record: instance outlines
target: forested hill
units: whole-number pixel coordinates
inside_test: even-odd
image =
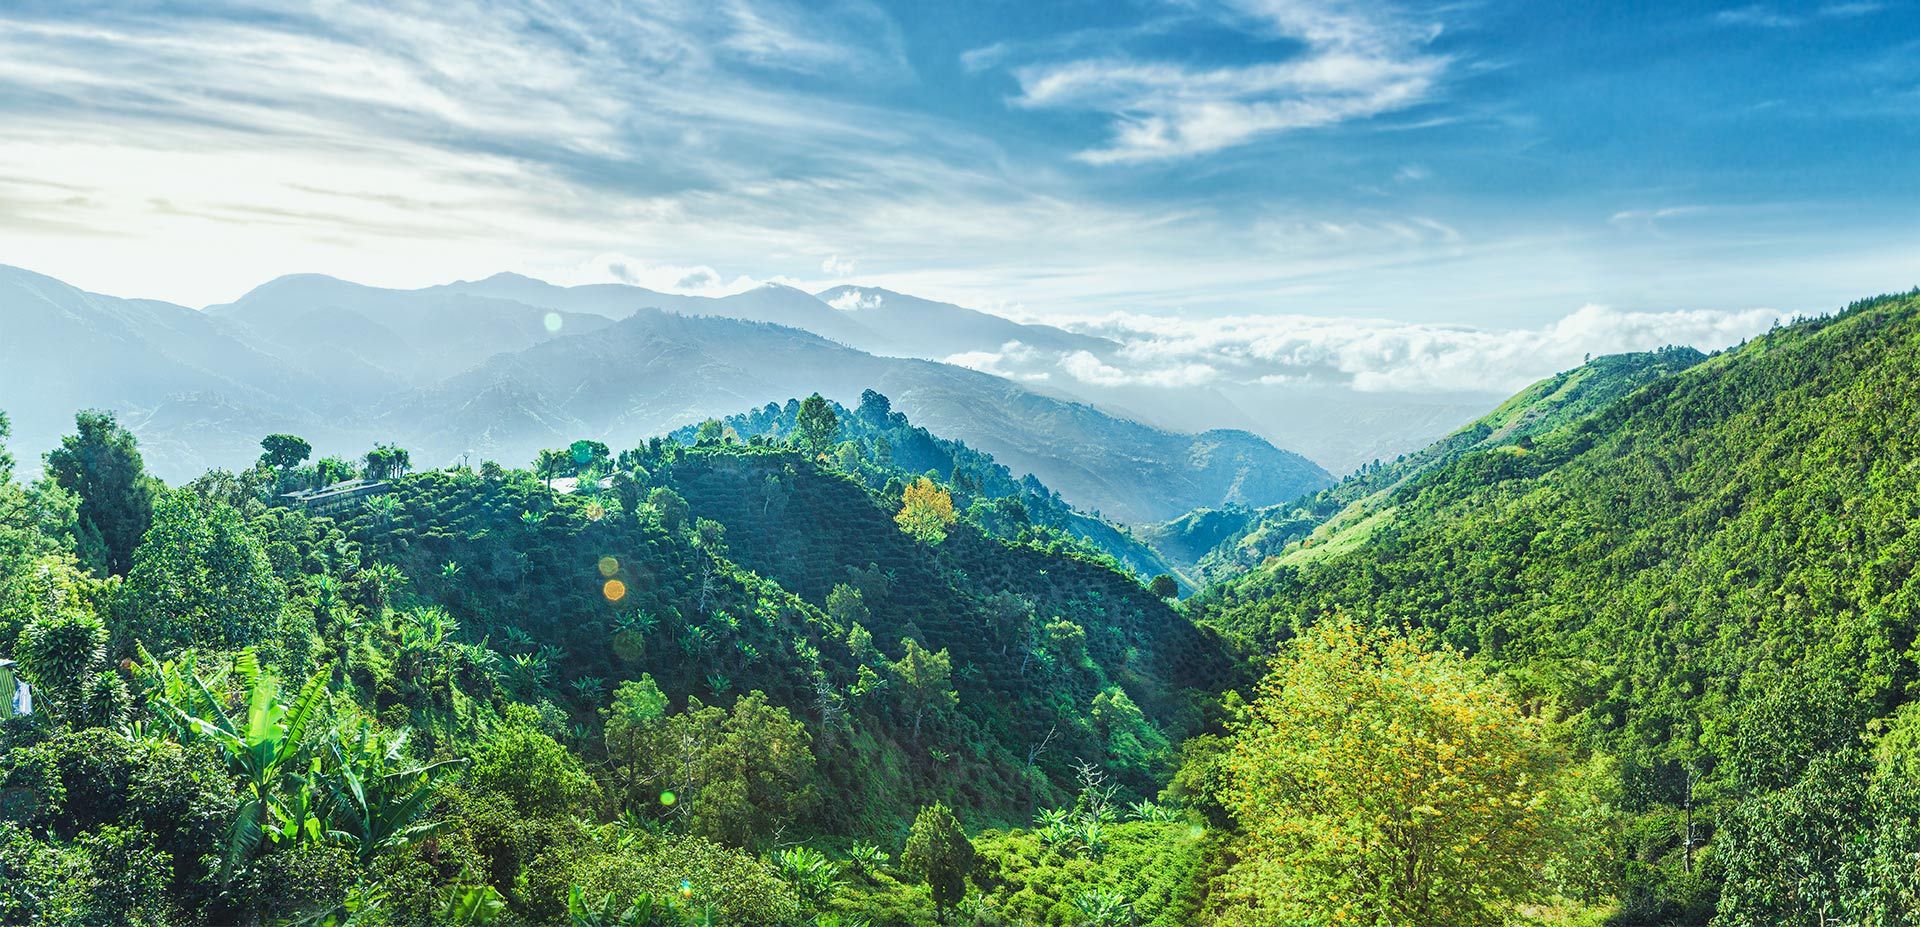
[[[977,829],[1027,823],[1036,812],[1071,805],[1091,774],[1117,799],[1153,796],[1174,770],[1177,744],[1209,719],[1215,694],[1245,681],[1220,642],[1134,578],[1075,546],[996,539],[931,479],[871,488],[824,453],[832,444],[805,430],[784,444],[653,442],[615,454],[594,441],[542,455],[537,472],[486,466],[407,473],[405,452],[377,447],[364,461],[372,492],[314,511],[278,495],[349,464],[303,465],[305,442],[273,435],[258,466],[170,489],[144,474],[134,439],[107,415],[85,414],[37,483],[18,485],[0,451],[0,656],[0,766],[0,923],[224,924],[357,915],[354,924],[591,923],[812,924],[841,904],[892,912],[878,923],[929,923],[953,902],[885,864],[921,819]],[[852,897],[841,869],[812,846],[837,847],[868,868]],[[1135,835],[1194,843],[1169,812]],[[580,892],[621,898],[609,921],[592,919]],[[31,714],[11,697],[16,678],[32,685]],[[652,920],[619,920],[629,904],[654,905]],[[452,919],[463,903],[491,912],[484,920]]]
[[[1080,511],[1030,473],[1015,477],[1011,470],[986,453],[914,425],[880,393],[866,389],[856,410],[829,402],[840,441],[830,452],[838,471],[856,476],[874,490],[886,490],[889,484],[925,476],[947,485],[956,506],[984,530],[1006,539],[1077,541],[1146,580],[1178,573],[1154,550],[1127,530]],[[796,399],[678,429],[671,437],[685,444],[759,440],[777,443],[799,433],[803,404]],[[1184,577],[1176,577],[1177,588],[1191,589]]]
[[[1392,491],[1413,479],[1470,452],[1498,446],[1531,442],[1533,436],[1562,428],[1596,414],[1650,382],[1688,368],[1706,358],[1700,351],[1683,347],[1670,347],[1655,351],[1602,356],[1531,385],[1490,412],[1431,445],[1388,462],[1374,461],[1331,487],[1299,499],[1257,509],[1242,507],[1197,510],[1170,522],[1141,529],[1141,535],[1170,560],[1203,580],[1218,581],[1257,565],[1317,531],[1324,534],[1371,515],[1390,500]]]
[[[1610,757],[1619,804],[1636,816],[1622,835],[1623,923],[1703,922],[1719,904],[1720,924],[1859,923],[1868,911],[1915,910],[1910,850],[1917,811],[1910,780],[1920,713],[1911,703],[1920,625],[1920,480],[1920,293],[1860,302],[1837,316],[1798,323],[1648,383],[1594,415],[1521,441],[1473,450],[1388,491],[1374,511],[1200,597],[1197,614],[1262,652],[1335,614],[1379,626],[1427,628],[1505,674],[1541,712],[1564,715],[1580,748]]]

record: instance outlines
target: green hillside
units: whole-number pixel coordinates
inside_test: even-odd
[[[1684,349],[1600,359],[1532,387],[1465,431],[1280,512],[1236,508],[1193,514],[1158,540],[1189,555],[1241,534],[1277,546],[1254,567],[1178,602],[1168,581],[1143,584],[1134,540],[966,446],[913,426],[874,392],[852,411],[813,395],[618,450],[589,439],[540,452],[528,470],[493,463],[412,472],[406,449],[379,444],[357,461],[322,459],[299,436],[267,435],[258,465],[170,488],[146,474],[137,442],[110,414],[83,412],[37,482],[20,484],[0,451],[0,923],[172,927],[233,924],[878,927],[1045,925],[1052,927],[1913,925],[1920,908],[1920,640],[1920,399],[1920,291],[1784,328],[1710,358]]]
[[[1220,580],[1259,564],[1311,534],[1361,522],[1379,508],[1396,488],[1431,470],[1476,450],[1522,443],[1596,414],[1648,383],[1690,367],[1704,359],[1700,351],[1671,347],[1656,351],[1603,356],[1533,384],[1491,412],[1432,445],[1389,462],[1372,462],[1332,487],[1296,501],[1257,509],[1201,510],[1144,531],[1142,536],[1171,559],[1206,580]]]
[[[1205,720],[1212,695],[1241,679],[1219,643],[1109,560],[1061,537],[996,538],[967,516],[903,527],[900,481],[878,489],[794,445],[653,442],[616,454],[590,441],[542,457],[537,473],[487,465],[407,474],[404,451],[375,449],[362,472],[385,488],[322,514],[284,503],[278,490],[311,483],[303,441],[281,440],[257,468],[170,489],[143,475],[132,439],[108,419],[71,440],[79,496],[54,481],[0,485],[0,647],[36,694],[33,713],[0,712],[0,922],[24,922],[194,924],[338,916],[377,901],[353,923],[443,923],[445,903],[498,901],[507,923],[584,922],[571,890],[678,909],[652,922],[803,923],[829,899],[807,880],[851,865],[789,849],[802,841],[867,861],[858,904],[899,914],[890,923],[930,922],[928,889],[861,848],[898,853],[924,808],[954,814],[970,829],[1025,824],[1039,811],[1072,804],[1091,768],[1121,801],[1154,795],[1172,772],[1176,745]],[[133,546],[125,576],[102,580],[76,558],[103,558],[123,541]],[[1143,827],[1137,840],[1192,843],[1166,827]],[[951,504],[946,490],[922,481],[918,498]]]
[[[1009,540],[1072,545],[1077,541],[1091,552],[1111,557],[1122,567],[1147,580],[1163,574],[1175,575],[1183,589],[1191,589],[1159,553],[1127,530],[1076,509],[1030,473],[1018,477],[988,454],[914,425],[883,396],[869,389],[855,411],[830,402],[837,422],[839,443],[831,450],[835,467],[879,491],[895,480],[909,481],[923,475],[945,484],[954,495],[955,506],[988,531]],[[797,432],[800,400],[793,400],[679,429],[671,436],[688,445],[704,440],[783,440]]]
[[[1343,517],[1255,572],[1206,592],[1197,603],[1200,617],[1262,653],[1333,615],[1379,626],[1427,629],[1506,677],[1525,704],[1564,723],[1577,750],[1605,758],[1625,821],[1607,876],[1624,901],[1616,923],[1704,922],[1718,908],[1717,924],[1910,923],[1870,918],[1915,909],[1915,873],[1907,859],[1920,806],[1913,803],[1914,683],[1920,592],[1913,569],[1920,503],[1917,383],[1920,379],[1920,293],[1861,302],[1837,316],[1797,324],[1650,382],[1600,411],[1519,441],[1497,441],[1500,428],[1522,429],[1531,410],[1579,385],[1577,376],[1543,383],[1489,417],[1482,445],[1386,488],[1360,518]]]

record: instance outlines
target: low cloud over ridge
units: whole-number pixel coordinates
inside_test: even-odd
[[[1376,319],[1244,315],[1197,319],[1123,312],[1066,321],[1063,327],[1112,339],[1123,346],[1114,356],[1102,358],[1086,352],[1044,352],[1013,342],[998,352],[974,352],[949,361],[989,372],[1030,379],[1058,372],[1063,385],[1173,387],[1216,385],[1322,385],[1373,393],[1468,392],[1508,395],[1543,377],[1579,365],[1587,356],[1685,345],[1711,351],[1734,345],[1790,318],[1773,309],[1629,311],[1589,304],[1543,327],[1493,330]]]

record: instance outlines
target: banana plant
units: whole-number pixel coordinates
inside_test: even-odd
[[[255,855],[263,838],[299,840],[318,836],[307,778],[298,774],[307,744],[307,735],[325,691],[327,669],[313,674],[290,703],[281,698],[279,679],[259,668],[257,657],[245,651],[234,661],[232,671],[245,688],[245,711],[236,719],[211,687],[226,681],[224,672],[209,679],[200,676],[191,654],[178,663],[160,664],[142,649],[142,656],[157,681],[151,700],[158,713],[167,719],[182,742],[203,741],[214,744],[242,785],[242,802],[228,831],[227,850],[220,874],[223,883]]]
[[[405,734],[390,739],[381,737],[370,722],[362,718],[357,724],[337,732],[327,746],[332,761],[316,775],[321,783],[330,837],[351,844],[363,865],[380,852],[406,847],[432,834],[446,822],[420,822],[432,804],[441,778],[466,760],[448,760],[413,766],[404,761]]]

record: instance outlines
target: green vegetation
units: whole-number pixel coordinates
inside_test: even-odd
[[[1690,348],[1669,347],[1657,351],[1604,356],[1530,386],[1493,411],[1430,446],[1388,462],[1375,461],[1334,486],[1302,499],[1256,510],[1243,507],[1199,511],[1145,530],[1142,535],[1173,562],[1189,566],[1198,576],[1217,581],[1257,565],[1316,532],[1322,536],[1338,526],[1361,521],[1386,505],[1394,490],[1425,473],[1475,451],[1504,446],[1530,447],[1533,438],[1594,415],[1644,385],[1702,362],[1703,354]]]
[[[319,460],[297,435],[269,436],[257,466],[168,489],[146,477],[134,439],[105,415],[84,412],[45,480],[20,485],[0,445],[0,653],[33,694],[33,711],[0,714],[0,923],[42,924],[1001,925],[1050,927],[1915,924],[1920,916],[1920,619],[1913,524],[1920,524],[1919,294],[1869,301],[1707,359],[1683,350],[1599,360],[1537,386],[1441,444],[1281,510],[1200,513],[1160,535],[1173,549],[1259,551],[1259,566],[1191,597],[1136,541],[964,448],[911,427],[875,392],[852,412],[813,396],[619,450],[587,439],[541,453],[526,471],[495,464],[414,472],[406,448],[378,444],[358,462]],[[296,493],[339,477],[378,478],[344,503]]]
[[[905,487],[871,486],[832,455],[835,411],[816,401],[796,444],[714,442],[690,448],[660,439],[619,453],[590,440],[541,456],[539,474],[492,465],[412,473],[407,449],[380,444],[349,475],[389,483],[324,515],[282,495],[329,475],[298,436],[270,436],[256,467],[169,489],[143,477],[133,439],[104,416],[81,416],[82,479],[0,484],[0,647],[35,693],[35,709],[0,726],[0,922],[190,924],[263,923],[924,923],[977,895],[969,828],[1016,825],[1072,799],[1081,761],[1107,765],[1131,797],[1149,797],[1173,767],[1173,745],[1204,722],[1211,695],[1233,674],[1218,643],[1106,558],[1060,536],[999,537],[953,511],[946,486],[917,480],[925,508],[904,532]],[[116,577],[109,557],[84,558],[131,492],[145,501],[147,526]]]
[[[1120,567],[1145,578],[1168,574],[1184,585],[1184,577],[1153,548],[1127,530],[1075,509],[1030,474],[1018,478],[987,454],[914,426],[880,393],[867,389],[858,408],[852,411],[826,400],[792,401],[678,430],[672,437],[685,444],[778,443],[797,436],[800,444],[832,458],[834,468],[891,495],[923,478],[944,488],[955,511],[996,537],[1113,558]],[[813,430],[802,435],[804,412]]]
[[[1619,815],[1598,832],[1612,848],[1591,871],[1620,906],[1614,924],[1913,923],[1914,843],[1912,696],[1916,674],[1915,512],[1920,512],[1914,371],[1920,368],[1920,293],[1861,302],[1836,316],[1800,323],[1648,383],[1599,410],[1521,440],[1463,452],[1387,490],[1362,521],[1334,521],[1251,574],[1208,591],[1198,604],[1199,619],[1233,634],[1250,653],[1263,653],[1333,615],[1374,627],[1424,629],[1503,679],[1517,703],[1563,727],[1578,761],[1602,766]]]

